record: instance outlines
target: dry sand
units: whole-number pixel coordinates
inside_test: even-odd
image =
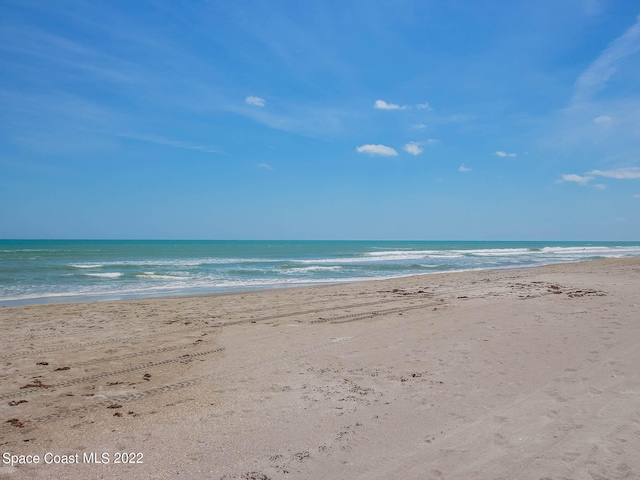
[[[598,261],[520,270],[483,271],[430,275],[355,284],[184,298],[6,307],[1,309],[0,455],[39,455],[39,464],[0,465],[0,478],[410,479],[640,479],[640,259]],[[43,463],[77,459],[79,464]]]

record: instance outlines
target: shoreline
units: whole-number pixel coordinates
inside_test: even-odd
[[[187,298],[226,295],[245,294],[253,292],[261,292],[275,290],[283,290],[357,284],[362,283],[393,280],[403,278],[450,274],[481,271],[524,270],[542,268],[557,265],[568,265],[599,261],[631,259],[640,257],[625,257],[621,258],[603,258],[599,259],[552,263],[484,268],[475,268],[416,273],[387,277],[380,277],[364,278],[356,280],[347,279],[343,281],[336,280],[320,281],[290,285],[284,284],[277,284],[261,287],[249,287],[237,289],[230,287],[220,287],[221,291],[214,291],[199,293],[188,293],[188,288],[183,292],[178,292],[174,294],[154,295],[130,294],[132,295],[113,294],[114,297],[122,296],[124,298],[111,298],[107,295],[86,295],[85,297],[77,295],[62,296],[38,297],[32,299],[0,300],[0,309],[7,307],[16,307],[34,305],[72,304],[85,304],[97,302],[118,302],[174,298]]]
[[[593,476],[609,478],[640,476],[640,408],[635,400],[640,387],[640,331],[636,322],[640,315],[640,257],[557,264],[527,268],[438,273],[352,283],[176,297],[8,306],[0,309],[0,362],[0,455],[38,455],[41,461],[10,466],[0,462],[0,478],[197,478],[234,479],[339,478],[528,479]],[[132,462],[113,463],[122,452],[135,453]]]
[[[130,242],[108,241],[32,241],[3,242],[4,248],[0,248],[0,306],[172,297],[332,284],[341,284],[414,275],[490,269],[534,267],[559,263],[611,258],[629,258],[640,255],[640,243],[628,241],[607,242],[579,241],[570,242],[526,241],[294,241],[173,242],[141,241]]]

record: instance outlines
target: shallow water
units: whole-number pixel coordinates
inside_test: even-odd
[[[640,242],[543,242],[385,241],[116,241],[0,240],[0,305],[135,298],[210,293],[254,289],[359,281],[449,271],[526,267],[603,258],[620,258],[640,255]]]

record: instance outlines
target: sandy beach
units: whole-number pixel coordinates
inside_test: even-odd
[[[619,260],[604,260],[527,269],[436,274],[350,284],[206,296],[108,302],[37,305],[0,308],[0,360],[2,364],[0,388],[0,479],[57,478],[370,479],[640,479],[640,258]]]

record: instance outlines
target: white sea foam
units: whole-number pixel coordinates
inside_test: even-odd
[[[368,252],[364,254],[365,257],[378,261],[409,260],[417,260],[427,258],[434,258],[438,257],[451,258],[456,258],[463,255],[465,251],[439,250],[412,250],[401,249],[397,250],[390,250],[378,252]]]
[[[458,254],[462,254],[480,256],[502,256],[525,255],[530,255],[536,252],[526,248],[506,248],[504,249],[483,249],[461,250],[456,251]]]
[[[78,264],[71,264],[72,267],[79,268],[91,268],[120,266],[159,267],[195,267],[207,265],[255,263],[273,263],[282,262],[284,259],[262,258],[226,258],[208,257],[206,258],[180,259],[131,260],[126,260],[96,263],[89,262]]]
[[[30,300],[37,299],[58,298],[58,297],[62,298],[78,296],[83,294],[84,292],[81,291],[77,292],[70,292],[48,293],[37,293],[7,296],[1,298],[0,302],[10,302]]]
[[[347,283],[395,278],[407,275],[394,275],[382,277],[355,277],[343,278],[309,279],[294,278],[286,279],[266,279],[226,280],[214,282],[197,282],[193,283],[181,282],[173,282],[169,284],[154,286],[143,286],[116,288],[87,288],[70,292],[29,293],[6,296],[0,298],[0,304],[30,302],[36,300],[51,301],[73,299],[83,300],[104,300],[126,298],[148,297],[158,295],[186,295],[192,293],[212,293],[233,290],[272,288],[283,288],[294,286]]]
[[[365,253],[365,256],[374,258],[378,261],[396,260],[410,260],[422,258],[458,258],[466,256],[475,257],[516,257],[528,256],[533,259],[539,256],[566,256],[570,258],[587,258],[598,256],[611,258],[627,256],[640,255],[640,246],[579,246],[565,247],[559,246],[557,247],[544,247],[538,250],[529,248],[506,248],[449,250],[397,250]]]
[[[143,272],[145,273],[134,275],[138,278],[144,278],[156,280],[175,280],[173,279],[184,280],[190,277],[187,276],[175,275],[157,274],[153,272]]]
[[[378,280],[388,278],[395,278],[395,276],[379,277],[374,278],[370,277],[327,278],[321,279],[298,278],[284,279],[280,278],[276,279],[257,279],[235,280],[227,280],[215,283],[214,287],[223,288],[243,288],[260,287],[265,288],[292,285],[302,285],[344,283],[354,282],[368,280]]]
[[[545,254],[564,255],[572,257],[584,257],[597,256],[613,258],[627,256],[640,255],[640,246],[619,246],[613,247],[591,246],[585,246],[583,247],[544,247],[541,251]]]
[[[391,257],[409,255],[425,255],[439,252],[438,251],[430,250],[417,250],[400,249],[396,250],[389,250],[377,252],[368,252],[363,255],[377,257]]]
[[[308,260],[291,260],[291,262],[310,264],[322,264],[326,263],[337,264],[368,263],[377,263],[404,260],[419,260],[427,258],[425,255],[412,253],[403,252],[404,255],[397,254],[385,256],[380,255],[378,256],[342,257]]]
[[[103,273],[86,273],[83,275],[95,277],[112,278],[117,278],[122,276],[123,274],[119,272],[107,272]]]
[[[284,273],[290,273],[292,274],[310,272],[333,271],[338,271],[343,268],[340,266],[310,266],[308,267],[294,267],[286,269]]]

